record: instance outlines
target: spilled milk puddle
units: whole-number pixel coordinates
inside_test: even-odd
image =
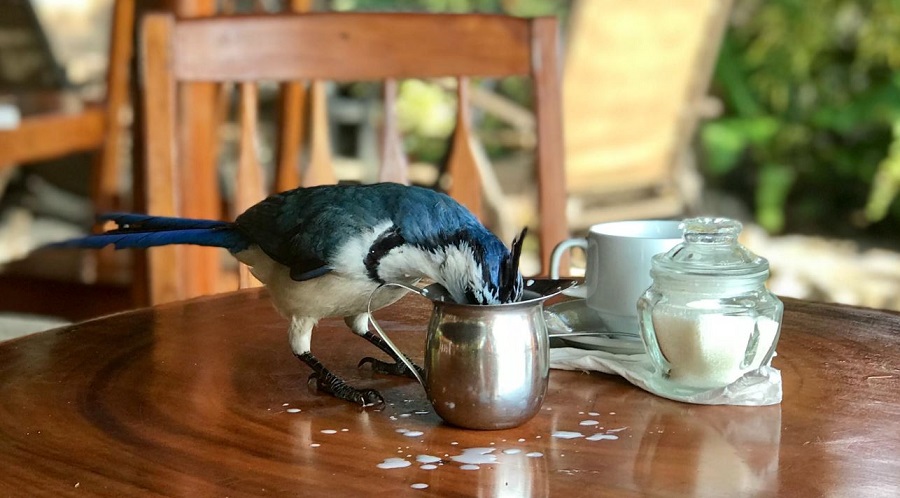
[[[405,456],[387,456],[374,466],[379,469],[390,470],[414,467],[419,470],[431,471],[450,466],[466,471],[477,471],[486,466],[503,465],[504,459],[515,458],[541,458],[545,455],[540,451],[528,451],[526,438],[518,438],[507,447],[500,449],[492,441],[488,447],[458,448],[458,442],[454,441],[448,443],[456,454],[444,453],[442,457],[430,454],[415,454],[408,447],[398,446],[398,452]],[[605,429],[601,424],[599,412],[578,412],[579,415],[586,415],[594,418],[582,420],[576,423],[583,432],[587,428],[592,432],[588,434],[574,430],[557,430],[548,435],[557,439],[582,439],[586,441],[609,441],[619,439],[619,432],[627,430],[628,426]],[[426,410],[417,410],[388,417],[393,422],[405,422],[416,416],[426,415],[430,413]],[[426,435],[424,431],[399,427],[394,430],[399,437],[416,438]],[[341,432],[349,432],[348,428],[340,429],[323,429],[318,432],[324,435],[335,435]],[[429,484],[417,481],[409,486],[413,489],[427,489]],[[300,413],[299,409],[285,408],[290,405],[286,402],[282,407],[287,413],[294,414]],[[314,448],[320,447],[322,443],[309,444]],[[535,439],[540,440],[542,436],[538,434]],[[502,439],[503,444],[508,440]],[[615,415],[615,411],[608,414]]]

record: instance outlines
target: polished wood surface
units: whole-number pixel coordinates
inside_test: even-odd
[[[309,371],[292,356],[286,340],[287,323],[275,313],[261,288],[114,315],[0,344],[0,496],[386,496],[418,494],[440,496],[898,496],[900,484],[900,314],[788,300],[776,364],[784,378],[784,402],[776,407],[697,406],[660,399],[612,376],[553,370],[545,405],[535,418],[519,428],[501,431],[469,431],[442,424],[428,404],[422,390],[414,381],[377,375],[355,368],[360,358],[378,351],[348,330],[340,320],[324,319],[313,337],[313,351],[354,385],[380,389],[388,404],[383,411],[366,410],[311,391],[305,382]],[[428,305],[422,298],[409,297],[377,314],[398,345],[420,362]],[[498,462],[467,471],[453,457],[470,448],[493,448]],[[555,438],[557,430],[614,436],[619,439]],[[415,459],[422,454],[442,458],[436,469],[426,470]],[[404,468],[378,468],[387,458],[400,458],[413,464]]]
[[[231,219],[236,209],[222,211],[222,206],[244,205],[243,199],[263,199],[258,182],[225,181],[234,187],[225,195],[219,190],[218,124],[214,90],[224,84],[240,85],[242,96],[263,82],[296,83],[309,86],[309,149],[304,167],[299,167],[296,148],[287,147],[276,162],[281,169],[291,165],[303,173],[277,171],[271,176],[279,180],[265,183],[267,193],[286,187],[284,178],[298,178],[302,186],[336,183],[339,179],[333,170],[325,100],[326,81],[361,81],[451,77],[460,82],[461,115],[446,168],[454,176],[449,192],[480,215],[481,191],[471,128],[468,122],[467,78],[527,77],[532,81],[537,142],[535,172],[538,195],[538,234],[542,266],[546,269],[552,247],[567,236],[561,120],[557,22],[555,18],[524,19],[509,16],[465,14],[460,15],[343,13],[211,15],[209,2],[183,3],[180,17],[169,14],[150,14],[142,21],[141,58],[146,159],[143,171],[135,176],[144,194],[138,210],[152,214]],[[148,303],[162,303],[221,291],[237,280],[222,273],[221,250],[196,247],[151,249],[147,259]],[[254,119],[241,119],[241,145],[251,145],[241,149],[239,172],[258,163],[254,139],[257,135]],[[391,158],[400,155],[398,137],[385,138],[387,178],[394,178],[406,168]],[[281,123],[290,126],[287,135],[296,137],[301,126],[290,116]],[[243,110],[257,99],[240,98],[241,116],[249,115]],[[385,120],[385,130],[397,130],[393,118]],[[301,100],[291,89],[286,98]]]

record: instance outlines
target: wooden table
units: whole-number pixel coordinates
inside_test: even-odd
[[[308,369],[292,356],[286,340],[287,322],[275,314],[263,290],[255,289],[110,316],[0,344],[0,496],[390,496],[418,494],[436,496],[819,496],[900,496],[900,314],[788,300],[776,365],[784,376],[784,403],[760,408],[687,405],[655,397],[611,376],[552,370],[549,392],[541,413],[523,427],[502,431],[468,431],[445,425],[431,410],[420,387],[411,380],[379,376],[355,367],[359,358],[378,351],[349,332],[340,320],[323,320],[313,338],[313,352],[353,384],[379,389],[389,404],[383,411],[368,411],[311,391],[307,386]],[[409,297],[379,314],[397,343],[420,362],[428,304],[420,298]],[[454,458],[473,448],[490,448],[497,460],[468,471]],[[618,437],[598,440],[554,438],[557,430]],[[415,460],[423,454],[443,459],[431,471]],[[412,463],[405,468],[378,468],[391,457]]]

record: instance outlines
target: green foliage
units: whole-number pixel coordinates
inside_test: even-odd
[[[788,0],[746,1],[736,3],[733,21],[722,46],[713,81],[726,106],[724,115],[702,127],[700,135],[705,171],[714,183],[733,180],[739,168],[749,172],[758,223],[773,232],[782,231],[789,223],[806,226],[845,223],[861,219],[867,224],[885,220],[900,221],[897,197],[900,190],[900,43],[900,0],[871,0],[863,2],[847,0]]]

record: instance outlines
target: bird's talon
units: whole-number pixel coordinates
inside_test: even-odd
[[[358,392],[362,407],[366,408],[373,407],[377,409],[385,405],[385,401],[378,391],[371,389],[365,389]]]
[[[373,372],[389,375],[403,376],[415,379],[415,376],[403,362],[388,363],[371,357],[363,357],[358,364],[358,368],[366,364],[371,364]],[[416,365],[414,365],[417,371],[422,375],[425,375],[422,369]]]
[[[314,372],[308,376],[307,384],[314,381],[315,389],[319,392],[326,393],[341,399],[359,404],[364,408],[369,408],[374,407],[376,410],[381,409],[385,406],[385,401],[378,391],[371,389],[356,389],[346,383],[329,372],[323,374]]]
[[[319,376],[315,373],[311,373],[307,380],[307,386],[314,381],[314,388],[318,391],[327,391],[322,384]]]

